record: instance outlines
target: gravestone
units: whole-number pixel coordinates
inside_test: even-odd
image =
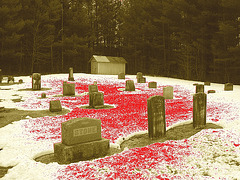
[[[118,75],[118,79],[125,79],[125,74],[123,73],[119,73]]]
[[[62,108],[60,100],[52,100],[54,101],[50,101],[49,109],[51,112],[55,112],[62,111]]]
[[[148,85],[149,88],[157,88],[157,82],[149,82]]]
[[[98,92],[98,86],[96,85],[89,85],[88,87],[89,93]]]
[[[196,93],[202,92],[203,94],[204,92],[204,85],[203,84],[200,84],[196,85]]]
[[[143,76],[144,75],[140,72],[138,72],[136,78],[139,79],[137,78],[142,78]]]
[[[140,78],[138,78],[137,81],[139,83],[146,83],[146,78],[144,77]]]
[[[90,107],[94,107],[94,108],[98,106],[103,106],[104,104],[104,94],[101,92],[92,92],[94,93],[89,93],[89,105]]]
[[[65,81],[63,83],[63,94],[64,96],[68,96],[75,95],[75,84],[73,83],[69,83]]]
[[[73,68],[71,66],[69,69],[69,74],[68,81],[74,81],[73,72]]]
[[[233,84],[231,83],[226,83],[224,87],[224,91],[233,91]]]
[[[2,70],[0,68],[0,83],[2,83],[3,75],[2,74]]]
[[[42,93],[41,96],[41,98],[46,98],[46,93]]]
[[[65,164],[91,159],[95,157],[96,158],[106,155],[109,150],[109,140],[101,137],[101,120],[89,118],[83,117],[85,118],[78,118],[72,119],[66,122],[63,122],[61,126],[62,132],[62,142],[54,144],[54,155],[57,160],[57,162],[61,164]]]
[[[200,128],[204,128],[206,124],[206,112],[207,100],[206,96],[207,97],[205,93],[200,92],[193,95],[193,126],[195,129]]]
[[[147,99],[148,117],[148,134],[150,139],[158,138],[163,136],[166,134],[166,130],[165,111],[165,98],[162,96],[161,96],[155,95],[157,96],[153,96]]]
[[[21,79],[20,78],[19,83],[23,83],[23,80]]]
[[[214,90],[208,90],[208,94],[212,93],[216,93],[216,91]]]
[[[135,87],[134,82],[133,80],[127,80],[126,83],[125,87],[125,91],[135,91]]]
[[[204,82],[205,87],[206,86],[210,86],[212,84],[209,82]]]
[[[12,76],[8,76],[8,83],[13,84],[14,82],[14,77]],[[10,81],[11,81],[11,82],[10,83]]]
[[[32,89],[35,90],[41,90],[41,74],[39,73],[33,73],[32,76]]]
[[[163,90],[163,97],[166,99],[173,99],[173,87],[171,86],[166,86],[168,87],[164,87]]]

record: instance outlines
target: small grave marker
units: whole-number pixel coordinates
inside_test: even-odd
[[[125,79],[125,74],[123,73],[119,73],[118,75],[118,79]]]
[[[203,84],[199,84],[197,85],[196,86],[196,93],[203,92],[204,94],[204,85]]]
[[[41,96],[41,98],[46,98],[46,93],[42,93]]]
[[[50,101],[49,109],[51,112],[55,112],[62,111],[62,108],[60,100],[52,100],[54,101]]]
[[[163,97],[166,99],[173,99],[173,87],[171,86],[166,86],[168,87],[164,87],[163,90]]]
[[[133,80],[127,80],[126,83],[125,87],[125,91],[135,91],[135,87],[134,82]]]
[[[224,87],[224,91],[233,91],[233,84],[231,83],[226,83]]]
[[[165,111],[165,98],[161,96],[155,95],[157,96],[153,96],[147,99],[148,117],[148,134],[150,139],[158,138],[163,136],[166,134],[166,130]]]
[[[157,82],[149,82],[148,85],[149,88],[157,88]]]
[[[64,96],[68,96],[75,95],[75,84],[73,83],[69,83],[65,81],[63,83],[63,94]]]
[[[199,92],[201,93],[197,93],[193,95],[193,127],[196,128],[201,128],[205,127],[206,123],[206,111],[207,101],[206,97],[207,97],[205,93]]]
[[[74,81],[73,72],[73,68],[71,66],[69,69],[69,74],[68,81]]]
[[[41,74],[39,73],[33,73],[32,76],[32,89],[35,90],[41,90]]]
[[[89,105],[90,107],[94,107],[94,108],[98,106],[103,106],[104,104],[104,94],[101,92],[92,92],[94,93],[89,93]]]
[[[23,83],[23,80],[21,79],[20,78],[19,83]]]

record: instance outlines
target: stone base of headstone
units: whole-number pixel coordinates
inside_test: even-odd
[[[125,79],[125,74],[123,73],[119,73],[118,75],[118,79]]]
[[[89,106],[92,107],[103,106],[104,104],[104,94],[101,92],[92,92],[94,93],[89,93]]]
[[[126,83],[125,87],[125,91],[135,91],[135,87],[134,82],[133,80],[127,80]]]
[[[204,128],[206,125],[206,113],[207,99],[207,95],[204,93],[197,93],[193,95],[193,126],[195,129]]]
[[[173,87],[171,86],[166,86],[168,87],[164,87],[163,90],[163,97],[166,99],[173,99]]]
[[[224,86],[224,91],[233,91],[233,84],[231,83],[226,83]]]
[[[216,93],[216,91],[214,90],[208,90],[208,94],[212,93]]]
[[[204,82],[205,87],[206,86],[210,86],[212,84],[209,82]]]
[[[41,96],[41,98],[46,98],[46,93],[42,93]]]
[[[66,81],[64,82],[63,83],[63,94],[64,96],[68,96],[75,95],[75,84],[73,83],[67,83]]]
[[[67,164],[80,161],[82,160],[86,160],[94,158],[102,157],[102,156],[106,155],[109,149],[109,140],[104,138],[101,139],[101,140],[83,143],[78,144],[69,146],[62,143],[58,143],[54,144],[54,155],[59,163],[62,164]]]
[[[203,84],[200,84],[196,85],[196,93],[202,92],[203,94],[204,92],[204,85]]]
[[[157,82],[149,82],[148,85],[149,88],[157,88]]]
[[[62,111],[62,108],[60,100],[56,100],[54,101],[50,101],[49,108],[49,109],[51,112],[55,112]]]
[[[149,138],[153,139],[165,136],[166,132],[166,128],[165,113],[165,98],[161,96],[155,95],[157,96],[153,96],[147,99],[147,103],[148,121],[148,132]]]

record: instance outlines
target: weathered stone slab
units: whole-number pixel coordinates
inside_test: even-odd
[[[99,92],[98,91],[98,86],[96,85],[89,85],[88,87],[89,93]]]
[[[63,83],[63,94],[64,96],[68,96],[75,95],[75,84],[73,83],[69,83],[65,81]]]
[[[92,107],[103,106],[104,104],[104,94],[101,92],[92,92],[94,93],[89,93],[89,106]]]
[[[101,140],[83,143],[75,145],[69,146],[62,143],[58,143],[54,144],[54,155],[56,158],[59,164],[67,164],[75,162],[78,162],[82,160],[88,160],[94,158],[102,157],[102,156],[106,155],[109,150],[109,140],[104,138],[101,139]]]
[[[224,87],[224,91],[233,91],[233,84],[231,83],[226,83]]]
[[[51,112],[55,112],[62,111],[62,108],[60,100],[53,100],[55,101],[50,101],[49,109]]]
[[[154,81],[150,82],[149,81],[148,86],[150,88],[157,88],[157,82],[152,82]]]
[[[135,91],[135,87],[134,82],[133,80],[127,80],[126,83],[125,87],[125,91]]]
[[[37,73],[33,73],[32,76],[32,89],[35,90],[41,90],[41,74]]]
[[[46,98],[46,93],[42,93],[41,96],[41,98]]]
[[[118,75],[118,79],[125,79],[125,74],[123,73],[119,73]]]
[[[208,90],[208,94],[212,93],[216,93],[216,91],[214,90]]]
[[[101,140],[101,120],[90,118],[85,117],[83,118],[78,118],[72,119],[61,124],[62,130],[62,143],[66,145],[73,145],[92,141]]]
[[[163,90],[163,97],[166,99],[173,99],[173,87],[171,86],[166,86],[168,87],[164,87]]]
[[[148,115],[148,134],[150,139],[158,138],[163,136],[166,134],[166,130],[165,111],[165,98],[161,96],[155,95],[157,96],[153,96],[147,99]]]
[[[209,82],[204,82],[205,87],[206,86],[210,86],[212,84]]]
[[[68,81],[74,81],[73,72],[73,68],[71,66],[69,69],[69,74]]]
[[[204,85],[203,84],[200,84],[196,85],[196,93],[202,92],[203,94],[204,92]]]
[[[200,92],[193,95],[193,127],[196,128],[202,128],[206,126],[206,113],[207,99],[207,95],[204,93]]]

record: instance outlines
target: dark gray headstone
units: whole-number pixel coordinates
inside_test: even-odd
[[[73,72],[73,68],[71,66],[69,69],[69,74],[68,81],[74,81]]]
[[[50,101],[49,109],[51,112],[55,112],[62,111],[62,108],[60,100],[53,100],[55,101]]]
[[[166,86],[168,87],[164,87],[163,90],[163,97],[166,99],[173,99],[173,87],[171,86]]]
[[[118,75],[118,79],[125,79],[125,74],[123,73],[119,73]]]
[[[133,80],[127,80],[126,82],[125,91],[135,91],[135,87],[134,82]]]
[[[204,85],[203,84],[199,84],[197,85],[196,86],[196,93],[203,92],[204,94]]]
[[[226,83],[224,87],[224,91],[233,91],[233,84],[231,83]]]
[[[92,141],[101,140],[101,120],[84,117],[85,118],[78,118],[72,119],[61,124],[62,130],[62,143],[66,145],[73,145]]]
[[[161,96],[155,95],[157,96],[153,96],[148,99],[147,98],[148,118],[148,130],[149,138],[154,139],[154,138],[158,138],[163,136],[166,134],[166,130],[165,111],[165,98]]]
[[[98,86],[96,85],[89,85],[88,87],[89,93],[98,92]]]
[[[41,74],[39,73],[33,73],[32,76],[32,89],[35,90],[41,90]]]
[[[193,127],[196,128],[202,128],[206,126],[206,113],[207,99],[207,95],[204,93],[197,93],[193,95]]]
[[[92,107],[103,106],[104,104],[104,94],[101,92],[92,92],[94,93],[89,93],[89,106]]]
[[[148,85],[149,88],[157,88],[157,82],[149,82]]]
[[[63,94],[64,96],[68,96],[75,95],[75,84],[73,83],[69,83],[65,81],[63,83]]]

